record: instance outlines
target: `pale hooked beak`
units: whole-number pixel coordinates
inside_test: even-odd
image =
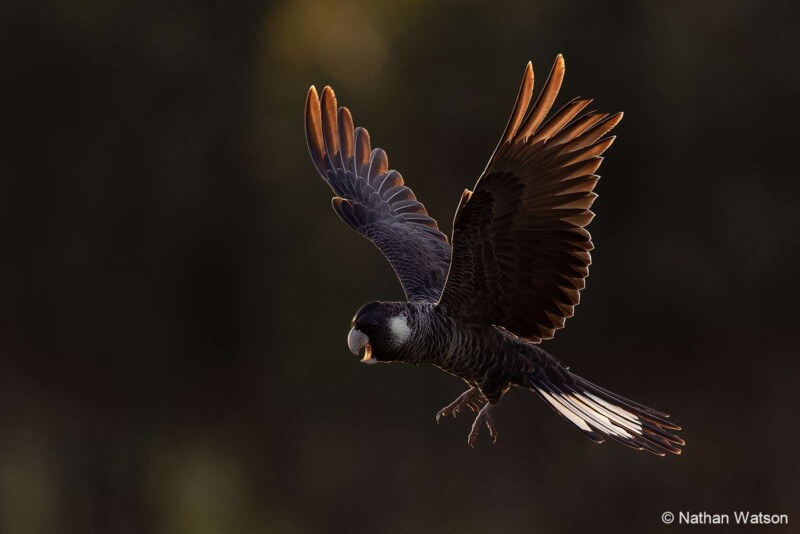
[[[352,327],[348,335],[347,342],[349,348],[353,354],[358,355],[363,347],[365,351],[364,357],[361,360],[362,363],[372,364],[378,362],[372,355],[371,348],[368,336],[354,327]]]

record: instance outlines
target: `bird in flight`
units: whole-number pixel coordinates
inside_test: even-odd
[[[310,156],[317,170],[333,191],[332,208],[346,224],[370,240],[387,258],[403,286],[407,302],[368,302],[353,317],[347,340],[349,349],[365,363],[400,362],[411,364],[431,364],[467,382],[469,389],[436,414],[437,421],[467,408],[477,413],[467,440],[472,447],[485,425],[493,442],[498,438],[491,412],[511,386],[534,391],[571,425],[599,444],[606,438],[658,455],[679,454],[684,443],[668,415],[617,395],[578,376],[538,345],[548,339],[572,317],[588,273],[593,246],[588,230],[602,155],[616,139],[607,135],[619,122],[623,114],[581,113],[592,100],[574,99],[548,118],[564,77],[565,63],[559,54],[537,100],[531,106],[534,78],[531,62],[527,64],[515,105],[498,145],[472,191],[464,190],[454,216],[452,246],[397,170],[390,170],[386,151],[373,147],[367,130],[355,126],[349,109],[338,106],[333,90],[326,86],[320,96],[313,85],[308,92],[305,111],[305,130]]]

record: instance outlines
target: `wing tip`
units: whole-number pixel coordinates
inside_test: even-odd
[[[322,131],[321,102],[315,86],[311,85],[308,91],[306,101],[304,116],[304,126],[307,144],[312,161],[320,175],[324,178],[326,173],[326,165],[324,155],[325,150]]]
[[[353,124],[353,117],[351,111],[345,106],[339,106],[337,113],[337,117],[340,123],[344,120],[348,121],[351,124]],[[356,129],[353,127],[353,131]]]
[[[306,113],[310,112],[314,107],[319,107],[320,100],[319,95],[314,85],[311,85],[307,93],[306,102]]]

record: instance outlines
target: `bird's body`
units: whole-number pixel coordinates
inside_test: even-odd
[[[497,398],[510,386],[525,386],[526,376],[531,372],[548,364],[548,358],[555,362],[547,353],[535,345],[518,338],[500,328],[464,322],[455,314],[450,313],[446,308],[430,303],[387,302],[373,304],[381,307],[393,317],[405,323],[412,335],[407,336],[395,335],[391,328],[385,347],[379,347],[388,356],[380,361],[392,361],[415,365],[426,364],[433,365],[471,384],[483,384],[483,392],[493,398],[492,390],[497,389]],[[375,351],[378,347],[371,346],[371,351]],[[496,388],[488,387],[496,383]]]
[[[588,272],[592,243],[585,227],[591,220],[600,156],[615,139],[602,137],[618,123],[622,114],[580,113],[591,101],[574,99],[551,117],[546,118],[561,86],[564,70],[563,58],[559,56],[539,99],[530,107],[534,73],[529,62],[513,112],[501,140],[473,191],[465,190],[455,214],[452,246],[397,171],[389,169],[385,151],[371,148],[369,134],[362,128],[355,128],[348,109],[337,108],[333,91],[326,87],[320,98],[312,86],[306,103],[306,131],[310,154],[317,169],[336,194],[332,206],[343,221],[373,242],[390,261],[409,300],[405,302],[372,302],[362,307],[353,319],[347,346],[366,363],[389,362],[433,365],[464,380],[471,388],[437,414],[437,421],[466,407],[478,413],[468,439],[471,446],[485,424],[494,440],[497,436],[490,412],[511,386],[532,390],[591,440],[603,442],[603,435],[634,448],[662,455],[666,452],[679,453],[684,442],[672,432],[680,428],[666,420],[667,415],[607,391],[579,377],[537,345],[552,336],[574,312]]]

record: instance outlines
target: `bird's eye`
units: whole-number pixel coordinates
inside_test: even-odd
[[[377,321],[373,321],[368,324],[369,329],[374,331],[378,330],[379,326],[378,322]]]

